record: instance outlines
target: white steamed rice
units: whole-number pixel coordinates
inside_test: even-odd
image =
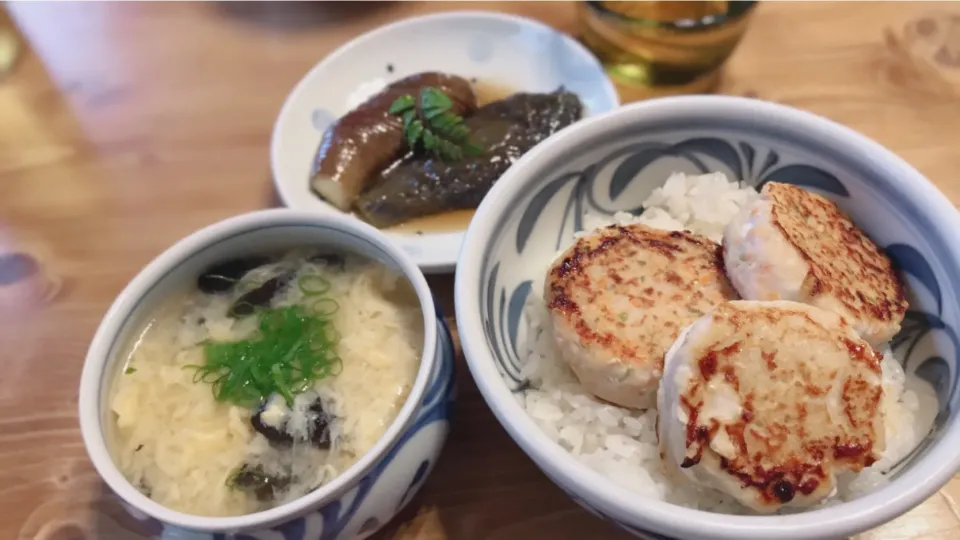
[[[576,378],[563,362],[548,327],[549,319],[541,296],[542,276],[524,310],[528,328],[523,375],[533,387],[517,395],[521,405],[546,434],[590,468],[625,488],[645,496],[693,508],[717,512],[741,514],[750,512],[730,497],[719,492],[668,480],[664,473],[658,453],[656,429],[657,410],[635,411],[618,407],[598,400],[581,388]],[[741,207],[758,197],[753,188],[729,181],[720,173],[692,176],[675,173],[643,203],[645,210],[640,217],[621,212],[613,216],[586,216],[586,231],[612,224],[638,223],[669,230],[685,229],[720,242],[725,225]],[[885,392],[884,407],[887,438],[886,450],[882,460],[858,474],[840,478],[838,496],[822,504],[835,504],[875,489],[886,481],[884,473],[914,449],[927,433],[916,419],[921,404],[916,391],[905,388],[906,375],[888,348],[882,365]]]

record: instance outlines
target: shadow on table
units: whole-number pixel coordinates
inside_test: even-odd
[[[387,1],[327,2],[287,2],[217,2],[210,4],[214,9],[225,16],[256,26],[264,27],[275,30],[295,31],[337,26],[368,15],[373,12],[387,8],[396,3]]]
[[[264,202],[266,209],[281,208],[285,208],[285,206],[279,195],[273,182],[272,176],[268,174],[267,179],[267,190]]]
[[[93,519],[91,523],[91,536],[73,536],[69,533],[76,533],[68,528],[50,538],[58,540],[84,540],[91,538],[98,540],[144,540],[159,538],[162,531],[160,525],[155,522],[142,522],[134,518],[121,506],[119,497],[110,490],[108,486],[101,481],[100,488],[96,499],[91,506],[93,511]]]
[[[610,524],[595,518],[576,505],[543,474],[512,440],[500,425],[483,400],[464,363],[460,361],[458,365],[459,396],[454,408],[453,426],[443,453],[422,491],[401,514],[376,535],[373,540],[401,539],[511,540],[521,538],[550,538],[554,540],[581,540],[588,537],[615,540],[633,538]]]

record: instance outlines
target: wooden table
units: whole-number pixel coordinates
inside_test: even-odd
[[[108,4],[8,5],[30,46],[17,71],[0,84],[0,403],[0,539],[134,539],[144,537],[95,474],[82,447],[76,417],[77,382],[88,341],[114,296],[144,264],[175,240],[204,225],[235,214],[276,204],[268,172],[268,142],[273,121],[287,92],[316,61],[347,40],[378,25],[422,12],[471,8],[509,11],[538,18],[563,30],[576,31],[574,12],[571,4],[517,3],[478,5],[370,2],[362,4]],[[887,3],[877,4],[775,3],[761,5],[743,42],[726,70],[725,92],[778,101],[817,112],[859,130],[905,157],[956,202],[960,201],[960,11],[957,4]],[[495,421],[464,368],[459,373],[461,388],[455,423],[443,458],[416,502],[379,537],[413,539],[542,539],[623,538],[623,534],[577,507],[545,478]],[[860,539],[960,539],[960,477],[918,508]],[[451,314],[452,277],[446,276],[430,280]]]

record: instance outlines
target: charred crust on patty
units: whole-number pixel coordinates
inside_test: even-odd
[[[738,480],[742,486],[754,488],[759,501],[774,506],[788,503],[799,493],[809,496],[829,478],[824,467],[832,463],[842,463],[851,470],[858,471],[876,462],[874,431],[877,422],[882,422],[881,404],[883,393],[879,369],[879,358],[873,348],[847,337],[852,330],[815,321],[806,311],[819,309],[796,304],[797,309],[743,308],[740,302],[720,304],[709,316],[716,325],[702,342],[691,345],[697,353],[690,360],[690,367],[697,374],[679,394],[678,402],[686,417],[685,434],[686,450],[680,468],[689,468],[699,464],[710,454],[721,470]],[[826,373],[838,374],[819,364],[809,367],[804,362],[792,367],[787,358],[774,362],[775,352],[752,337],[749,331],[732,336],[732,328],[757,328],[780,322],[795,336],[827,343],[839,358],[848,358],[850,371],[842,378],[814,384],[814,380]],[[791,377],[800,383],[794,400],[777,405],[768,398],[758,397],[744,387],[736,374],[745,368],[754,376],[750,384],[762,394],[765,390],[760,381],[775,373],[791,372]],[[820,398],[829,392],[833,385],[840,385],[843,413],[850,426],[839,429],[812,424],[808,416],[815,403],[803,397]],[[738,417],[720,423],[703,410],[709,387],[718,380],[732,387],[741,400],[741,411]],[[720,455],[710,445],[722,430],[736,451],[732,454]],[[738,358],[739,352],[759,350],[756,363]],[[757,398],[763,410],[763,418],[757,415]],[[825,415],[825,405],[820,405],[819,416]]]
[[[873,241],[863,233],[837,205],[821,196],[792,185],[772,182],[765,185],[762,192],[772,200],[772,223],[807,263],[809,269],[802,289],[811,297],[830,295],[842,304],[852,315],[884,323],[898,323],[903,319],[907,305],[902,277],[887,257]],[[820,231],[810,227],[814,223],[821,224]]]
[[[725,274],[719,245],[707,238],[684,231],[667,231],[637,224],[601,228],[579,238],[549,267],[544,287],[544,299],[554,321],[554,331],[575,344],[564,353],[576,373],[578,368],[570,359],[571,355],[579,355],[581,369],[590,362],[616,369],[626,366],[641,367],[650,377],[637,377],[634,384],[647,386],[653,392],[663,366],[663,355],[682,329],[719,303],[737,297]],[[592,391],[601,398],[605,395]]]

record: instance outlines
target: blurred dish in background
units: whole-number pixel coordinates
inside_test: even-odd
[[[739,43],[756,2],[697,1],[683,2],[615,2],[585,1],[578,4],[581,40],[600,60],[616,86],[624,102],[666,95],[709,92],[715,89],[719,81],[720,69]]]
[[[16,64],[20,51],[20,40],[15,25],[10,16],[6,7],[0,5],[0,79],[2,79],[12,71]]]

